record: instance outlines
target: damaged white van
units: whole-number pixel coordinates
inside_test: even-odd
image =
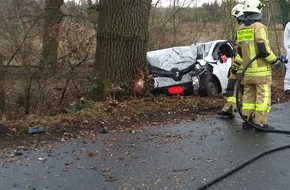
[[[215,96],[220,94],[224,94],[228,81],[228,73],[232,60],[234,56],[233,41],[221,40],[216,40],[203,43],[197,43],[190,46],[184,46],[174,47],[158,50],[147,52],[148,80],[148,85],[151,93],[155,95],[159,94],[172,95],[176,95],[178,94],[187,95]]]

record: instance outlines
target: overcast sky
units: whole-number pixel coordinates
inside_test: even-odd
[[[200,6],[204,3],[214,2],[214,0],[176,0],[176,2],[178,2],[180,6],[184,7],[188,6],[192,6],[197,7],[195,6]],[[163,7],[167,6],[172,5],[174,0],[160,0],[159,2],[159,6],[163,6]],[[152,3],[154,3],[158,2],[158,0],[152,0]]]
[[[184,7],[190,6],[193,7],[201,6],[204,3],[208,3],[216,1],[214,0],[177,0],[175,1],[179,3],[179,6]],[[173,5],[173,1],[175,0],[160,0],[158,6],[162,6],[165,7],[171,5]],[[78,3],[82,1],[84,0],[64,0],[65,2],[70,1],[76,1],[74,2]],[[152,3],[154,4],[159,1],[157,0],[152,0]],[[245,0],[238,0],[238,2],[242,2]],[[221,0],[216,0],[219,2],[221,2]],[[95,0],[93,0],[94,3]]]
[[[214,0],[180,0],[176,0],[177,3],[179,1],[179,5],[183,7],[190,6],[201,6],[203,3],[214,2]],[[159,5],[160,6],[164,6],[162,7],[168,6],[173,4],[173,0],[160,0]],[[74,2],[78,3],[82,0],[65,0],[65,2],[68,1],[76,1]],[[152,0],[152,2],[153,4],[157,2],[159,0]],[[217,0],[219,1],[221,0]]]

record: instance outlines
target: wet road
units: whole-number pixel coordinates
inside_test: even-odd
[[[248,159],[268,149],[284,145],[290,144],[290,136],[286,134],[266,133],[244,130],[240,129],[242,121],[239,117],[232,121],[219,119],[214,115],[200,120],[158,127],[151,127],[140,132],[132,133],[126,132],[110,133],[102,135],[95,141],[88,139],[80,139],[62,143],[50,144],[38,150],[22,151],[23,155],[18,156],[15,162],[0,159],[1,190],[33,190],[50,190],[140,190],[158,190],[167,189],[171,190],[180,189],[188,190],[195,189],[226,172]],[[290,188],[290,148],[263,157],[207,189],[223,190],[227,189],[236,190],[247,190],[251,189],[260,190],[284,190]],[[290,130],[290,104],[273,105],[269,123],[279,129]]]

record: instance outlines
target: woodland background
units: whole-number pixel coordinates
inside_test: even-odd
[[[93,117],[98,117],[106,121],[105,113],[115,113],[116,117],[124,112],[130,115],[123,118],[145,113],[161,111],[168,112],[167,106],[169,97],[153,97],[146,88],[146,61],[145,56],[147,51],[175,46],[179,46],[219,39],[234,39],[236,24],[234,19],[230,15],[230,11],[237,1],[231,0],[216,1],[212,3],[205,3],[200,7],[195,7],[197,0],[172,0],[169,7],[161,7],[158,0],[154,5],[150,0],[103,0],[97,1],[83,0],[78,4],[73,1],[63,2],[63,0],[6,0],[0,2],[0,47],[0,105],[1,121],[4,123],[8,121],[24,121],[28,116],[32,123],[38,123],[40,117],[80,114],[76,118]],[[290,1],[284,0],[269,0],[263,2],[267,5],[263,10],[263,22],[269,29],[271,45],[278,56],[283,52],[283,33],[284,27],[289,20]],[[178,104],[191,104],[200,97],[194,97]],[[200,103],[195,103],[194,108],[195,107]],[[111,119],[115,117],[110,115]],[[138,102],[137,106],[134,102]]]

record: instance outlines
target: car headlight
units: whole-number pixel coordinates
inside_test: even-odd
[[[196,62],[194,68],[196,70],[200,70],[201,68],[201,66],[199,62]]]
[[[195,76],[192,77],[192,82],[193,86],[199,86],[199,77]]]

